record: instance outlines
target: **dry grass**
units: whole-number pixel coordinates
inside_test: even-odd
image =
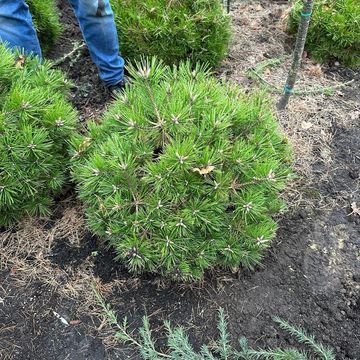
[[[293,96],[286,111],[278,113],[280,124],[291,143],[295,153],[294,168],[298,178],[291,183],[286,196],[292,206],[296,206],[306,204],[310,206],[314,199],[309,198],[303,190],[315,182],[330,181],[329,175],[332,164],[331,144],[334,133],[334,124],[338,127],[349,127],[354,126],[358,123],[360,114],[360,99],[355,96],[349,99],[344,96],[344,90],[339,87],[342,83],[336,74],[325,75],[326,67],[315,63],[306,56],[303,60],[303,65],[295,88],[304,91],[331,87],[335,89],[333,95],[329,96],[320,91],[316,94],[297,96]],[[271,84],[275,87],[281,89],[285,82],[292,58],[289,52],[293,45],[291,38],[285,33],[286,25],[286,18],[290,5],[287,1],[271,2],[245,0],[235,2],[232,13],[234,20],[234,35],[229,57],[224,63],[220,70],[220,77],[238,83],[242,88],[251,89],[265,86],[262,82],[249,78],[249,70],[254,69],[259,63],[270,60],[281,59],[281,63],[273,67],[266,68],[261,76],[264,82]],[[321,164],[324,169],[321,173],[314,173],[315,164]],[[350,85],[356,93],[359,84],[355,83]],[[273,98],[276,102],[280,95],[276,94]],[[274,90],[270,87],[266,86],[269,91]]]
[[[33,271],[41,271],[41,269],[33,269],[35,264],[41,268],[46,266],[49,262],[49,256],[51,256],[51,248],[55,240],[63,240],[65,239],[74,245],[79,245],[81,237],[83,236],[86,229],[81,207],[77,204],[71,203],[72,206],[66,207],[61,217],[56,220],[53,226],[50,226],[49,222],[45,222],[38,219],[29,218],[25,219],[15,227],[8,230],[0,234],[0,247],[2,251],[2,255],[0,265],[0,269],[10,268],[14,274],[18,271],[23,271],[30,276]]]
[[[36,219],[26,219],[14,228],[0,234],[1,261],[0,266],[0,270],[9,270],[12,281],[16,282],[17,286],[23,287],[32,281],[36,280],[57,289],[61,295],[71,298],[82,299],[81,305],[86,308],[89,300],[93,304],[90,284],[100,281],[93,276],[91,260],[86,260],[78,269],[68,268],[62,269],[58,267],[51,262],[52,252],[52,246],[55,240],[58,241],[65,240],[75,246],[79,246],[86,229],[82,210],[80,205],[71,200],[61,215],[52,226],[47,222]]]

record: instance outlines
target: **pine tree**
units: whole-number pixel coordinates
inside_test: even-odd
[[[174,0],[112,0],[111,2],[114,13],[119,34],[122,54],[130,60],[138,59],[142,56],[156,56],[169,64],[175,64],[182,60],[189,59],[194,62],[198,61],[215,66],[225,57],[228,49],[231,31],[230,24],[230,17],[225,13],[221,0],[186,0],[182,1]]]
[[[68,139],[74,130],[77,116],[75,111],[65,98],[70,85],[60,72],[52,69],[49,63],[39,64],[37,58],[26,57],[21,54],[14,54],[0,44],[0,226],[8,226],[20,219],[27,214],[45,216],[49,214],[49,207],[52,203],[53,197],[61,191],[63,185],[66,180],[67,168],[69,162],[68,149]]]
[[[73,141],[73,176],[78,185],[80,198],[84,201],[89,225],[94,232],[108,239],[131,272],[138,273],[145,271],[158,272],[175,279],[188,280],[201,278],[205,269],[217,266],[236,268],[241,265],[251,268],[260,262],[263,249],[267,248],[276,231],[277,226],[271,215],[279,211],[283,205],[278,195],[285,185],[289,172],[289,160],[291,156],[286,140],[280,133],[268,99],[263,93],[245,95],[234,85],[224,84],[209,76],[209,71],[199,65],[193,69],[189,62],[171,68],[154,59],[138,63],[129,69],[133,83],[120,95],[104,117],[101,124],[91,123],[85,137],[78,136]]]
[[[27,3],[30,9],[33,21],[35,27],[43,50],[45,51],[50,50],[55,43],[56,39],[58,38],[62,31],[62,27],[59,16],[59,11],[55,0],[26,0]]]
[[[345,65],[355,68],[360,66],[360,2],[357,0],[314,0],[314,9],[307,37],[306,49],[314,59],[321,62],[325,62],[336,59],[340,61]],[[300,22],[303,4],[303,0],[296,0],[289,15],[288,28],[291,33],[296,33]]]

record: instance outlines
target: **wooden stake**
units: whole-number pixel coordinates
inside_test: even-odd
[[[300,68],[305,45],[309,26],[313,9],[313,0],[303,0],[304,4],[298,29],[297,37],[293,56],[293,60],[284,89],[284,93],[277,105],[278,110],[284,110],[288,103],[290,96],[294,92],[294,88],[298,72]]]

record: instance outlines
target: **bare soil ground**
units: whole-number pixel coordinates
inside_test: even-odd
[[[161,345],[163,341],[162,321],[169,318],[174,324],[186,327],[195,346],[211,341],[216,335],[216,311],[221,305],[229,315],[229,325],[234,340],[239,336],[246,336],[254,347],[292,346],[295,341],[276,327],[271,318],[276,315],[306,329],[320,341],[334,348],[338,359],[360,359],[360,215],[353,211],[360,203],[359,189],[360,169],[360,74],[335,64],[319,66],[306,56],[297,88],[308,89],[323,86],[335,86],[353,79],[354,83],[345,88],[337,88],[331,97],[322,93],[293,97],[287,111],[278,115],[282,126],[293,144],[296,157],[294,166],[298,176],[285,195],[289,202],[289,211],[280,217],[280,227],[277,238],[260,267],[252,272],[242,270],[235,274],[221,272],[209,273],[201,284],[190,286],[168,283],[155,276],[132,277],[114,259],[114,254],[103,242],[88,232],[73,190],[59,199],[53,217],[47,221],[27,220],[14,229],[0,233],[0,359],[25,360],[69,360],[138,359],[133,351],[115,342],[112,329],[106,324],[94,298],[91,286],[95,286],[113,306],[119,317],[128,316],[132,327],[139,326],[143,314],[148,314]],[[289,6],[287,1],[234,1],[231,13],[234,25],[234,38],[228,58],[218,70],[218,75],[249,89],[261,86],[261,81],[249,78],[248,71],[264,60],[283,58],[282,64],[264,71],[262,78],[281,88],[291,59],[292,40],[284,31],[284,17]],[[109,99],[98,78],[87,51],[83,51],[60,66],[76,84],[71,100],[80,111],[80,120],[99,117],[109,103]],[[73,46],[69,41],[82,39],[77,24],[65,0],[59,6],[66,30],[50,57],[56,59],[69,52]],[[65,318],[69,325],[64,324],[59,317]]]

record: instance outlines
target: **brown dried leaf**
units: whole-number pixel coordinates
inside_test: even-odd
[[[17,69],[21,69],[23,68],[25,63],[25,59],[26,59],[24,55],[20,55],[16,58],[15,62],[15,66]]]
[[[322,77],[323,73],[322,72],[321,66],[320,64],[316,64],[314,65],[310,65],[307,70],[308,74],[312,76],[318,77]]]
[[[193,172],[197,172],[201,175],[209,174],[211,172],[215,169],[215,167],[210,165],[203,168],[193,168],[192,170]]]

